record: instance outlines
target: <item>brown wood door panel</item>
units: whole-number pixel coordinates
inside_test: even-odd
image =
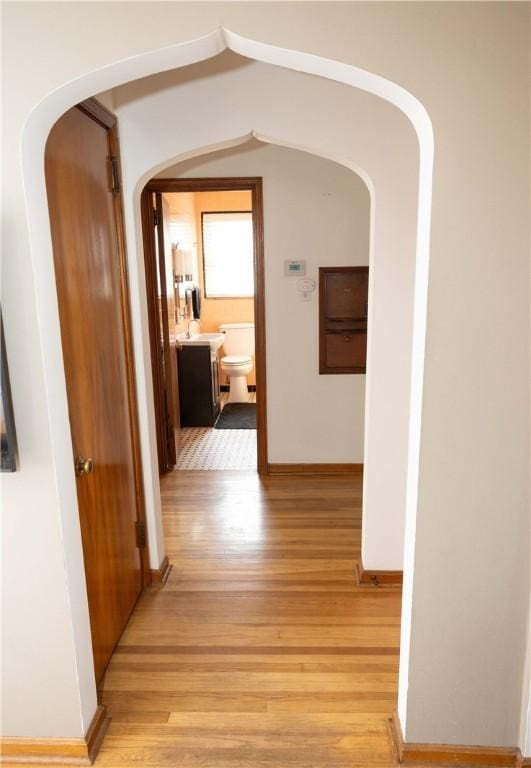
[[[135,424],[131,401],[132,356],[126,319],[128,297],[124,293],[124,266],[109,158],[111,154],[109,128],[76,107],[65,114],[52,129],[46,148],[45,165],[69,413],[74,455],[94,460],[93,473],[76,477],[96,676],[99,682],[143,586],[142,560],[136,540],[136,523],[142,512],[139,508]]]
[[[368,270],[361,271],[346,271],[328,272],[325,277],[326,283],[326,316],[328,320],[348,318],[352,319],[367,318]]]
[[[366,357],[366,332],[357,332],[339,334],[337,333],[330,333],[326,334],[326,344],[327,366],[330,368],[364,368]]]
[[[158,193],[154,195],[157,214],[157,222],[156,255],[158,270],[158,297],[160,332],[162,378],[164,401],[164,472],[170,471],[176,465],[176,450],[175,427],[173,416],[173,383],[172,360],[170,352],[170,314],[171,310],[169,298],[173,291],[173,267],[171,261],[171,237],[168,230],[169,222],[165,222],[162,194]]]
[[[170,321],[174,330],[174,303],[168,300],[173,290],[173,269],[171,249],[171,239],[164,216],[162,195],[143,191],[141,203],[142,209],[146,285],[150,339],[151,362],[153,383],[158,463],[160,476],[171,470],[176,465],[179,423],[175,415],[175,403],[176,361],[170,341]]]

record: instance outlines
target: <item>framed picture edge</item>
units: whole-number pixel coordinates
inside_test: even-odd
[[[13,472],[18,470],[18,457],[16,435],[8,366],[2,315],[0,309],[0,333],[1,403],[2,414],[5,427],[5,433],[2,428],[1,435],[1,453],[0,472]]]

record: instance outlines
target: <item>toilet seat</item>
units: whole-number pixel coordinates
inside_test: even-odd
[[[227,366],[235,366],[247,364],[252,362],[252,357],[247,355],[235,355],[231,356],[226,356],[221,358],[222,365]]]

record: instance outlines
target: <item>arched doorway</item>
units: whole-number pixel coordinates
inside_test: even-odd
[[[66,108],[87,96],[131,79],[207,58],[225,48],[255,59],[289,69],[303,71],[372,93],[390,102],[407,115],[415,127],[420,145],[419,203],[418,207],[414,313],[413,364],[409,426],[406,541],[410,542],[405,570],[405,592],[403,622],[403,661],[400,675],[407,681],[408,629],[411,607],[412,561],[411,543],[414,537],[420,432],[420,408],[422,393],[423,347],[425,322],[433,144],[430,121],[421,104],[411,95],[395,84],[348,65],[251,41],[221,30],[197,41],[150,53],[92,74],[70,84],[51,95],[36,109],[26,127],[23,148],[24,173],[34,181],[26,190],[35,281],[39,288],[37,299],[42,323],[41,332],[47,336],[48,350],[45,360],[45,374],[49,387],[64,394],[49,404],[52,444],[57,470],[57,485],[64,528],[75,534],[78,524],[67,511],[76,507],[74,487],[67,446],[69,442],[61,355],[53,281],[50,240],[42,164],[44,145],[51,125]],[[157,541],[157,526],[161,526],[156,514],[156,484],[146,461],[150,451],[148,443],[144,448],[144,480],[153,511],[150,534],[153,542]],[[66,558],[72,588],[78,590],[77,599],[83,604],[83,581],[80,568],[79,545],[74,543]],[[81,667],[90,667],[83,634],[87,626],[86,615],[75,641]],[[140,314],[135,325],[139,369],[146,371]],[[80,692],[85,713],[93,709],[94,695],[89,676],[85,676],[85,689]],[[141,428],[148,437],[150,430],[147,413],[140,413]],[[134,233],[135,223],[130,219],[129,231]],[[158,554],[155,545],[152,556],[156,561]],[[405,716],[404,699],[400,715]]]

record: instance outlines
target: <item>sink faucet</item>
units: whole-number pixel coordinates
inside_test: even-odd
[[[190,331],[190,319],[188,315],[186,306],[182,307],[178,307],[176,312],[177,322],[182,321],[185,327],[184,336],[185,339],[189,339],[192,337]]]

